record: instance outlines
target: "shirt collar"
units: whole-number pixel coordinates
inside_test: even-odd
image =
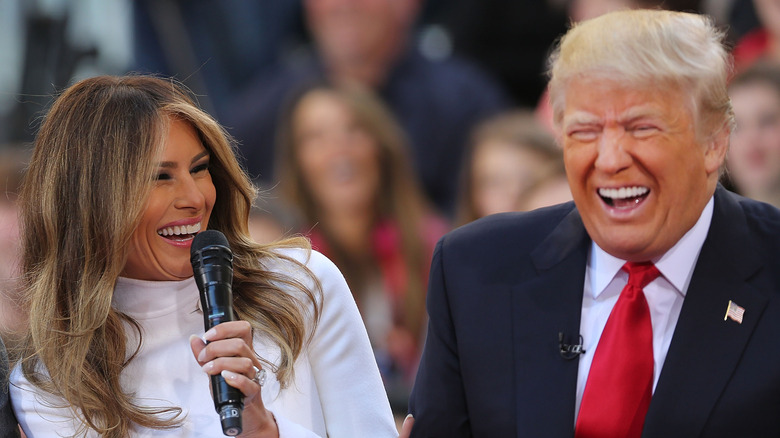
[[[653,261],[660,272],[675,288],[681,295],[685,296],[699,254],[707,235],[711,223],[714,207],[714,198],[711,197],[694,226],[669,250],[658,259]],[[589,270],[591,285],[591,289],[594,299],[598,297],[620,271],[626,261],[612,256],[599,247],[596,243],[592,241],[589,265]]]

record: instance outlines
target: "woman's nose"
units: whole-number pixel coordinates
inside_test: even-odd
[[[205,204],[205,196],[198,183],[191,176],[181,179],[177,187],[176,200],[174,204],[176,208],[189,208],[197,210],[204,208]]]

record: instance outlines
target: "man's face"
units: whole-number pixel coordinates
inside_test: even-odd
[[[565,104],[561,127],[561,133],[565,164],[573,197],[589,235],[605,251],[618,258],[635,261],[649,260],[664,254],[695,224],[716,186],[718,170],[723,160],[728,143],[728,130],[724,128],[717,133],[703,132],[697,137],[696,120],[691,110],[692,103],[688,93],[678,88],[654,84],[645,88],[632,87],[615,80],[575,77],[565,89]]]
[[[306,0],[305,5],[308,24],[320,48],[331,62],[351,62],[371,56],[371,52],[387,44],[388,39],[400,39],[415,9],[410,6],[416,3],[406,0]]]

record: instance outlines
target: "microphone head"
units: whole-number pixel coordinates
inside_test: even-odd
[[[194,238],[191,247],[191,255],[209,246],[221,246],[229,248],[229,244],[224,234],[217,230],[206,230],[197,234]]]

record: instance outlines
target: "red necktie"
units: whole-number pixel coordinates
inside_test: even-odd
[[[654,363],[652,341],[653,337],[650,313],[643,291],[644,287],[661,274],[651,262],[636,263],[628,262],[622,268],[629,273],[628,283],[622,291],[609,317],[596,349],[589,373],[581,403],[575,430],[575,438],[640,438],[652,394]]]

